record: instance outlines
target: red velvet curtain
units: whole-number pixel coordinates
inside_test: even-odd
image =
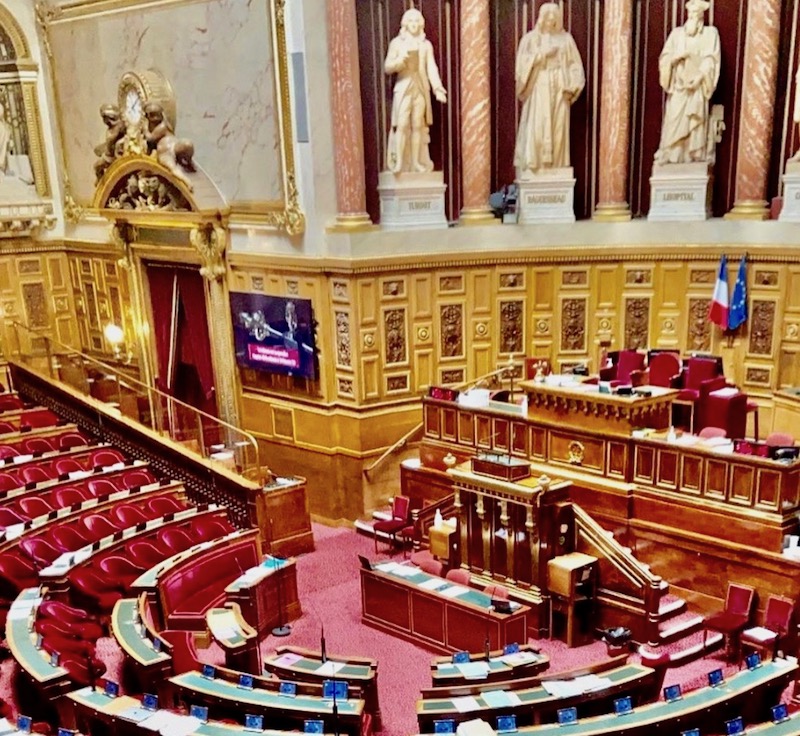
[[[213,397],[214,389],[214,377],[208,329],[205,294],[205,286],[203,279],[197,271],[179,270],[177,276],[178,292],[185,319],[180,321],[178,331],[181,361],[196,367],[203,392],[207,401]]]
[[[172,394],[175,374],[175,352],[173,348],[176,344],[177,334],[177,288],[176,269],[147,265],[147,274],[150,290],[150,297],[153,316],[153,332],[155,340],[157,367],[158,374],[156,382],[158,388],[168,394]]]

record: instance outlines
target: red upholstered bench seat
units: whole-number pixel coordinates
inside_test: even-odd
[[[259,560],[256,544],[251,538],[244,543],[228,545],[221,548],[199,552],[178,569],[165,573],[159,583],[160,598],[168,629],[202,630],[206,629],[205,614],[208,609],[221,605],[225,598],[224,589],[240,575],[241,571],[257,564]]]

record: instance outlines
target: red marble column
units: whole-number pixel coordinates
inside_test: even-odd
[[[732,219],[769,219],[769,207],[766,200],[768,171],[775,105],[779,44],[781,0],[760,0],[748,3],[746,41],[742,97],[737,155],[737,164],[734,208],[725,216]]]
[[[327,0],[327,20],[331,77],[331,108],[337,201],[336,229],[355,230],[371,226],[371,221],[366,211],[364,150],[355,0]]]
[[[490,85],[490,21],[488,0],[462,0],[460,14],[460,78],[461,114],[461,161],[463,192],[463,201],[460,222],[464,224],[487,224],[495,221],[488,204],[490,192],[491,162]]]
[[[598,201],[592,219],[611,221],[628,220],[632,217],[627,199],[627,185],[630,137],[630,118],[633,0],[608,0],[604,6],[599,155],[598,168]]]

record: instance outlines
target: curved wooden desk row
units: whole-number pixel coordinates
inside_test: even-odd
[[[678,736],[683,730],[700,727],[701,732],[721,732],[724,720],[742,715],[747,723],[761,723],[769,719],[771,706],[779,701],[782,690],[798,675],[798,663],[784,660],[773,660],[752,671],[744,670],[731,677],[728,682],[715,688],[705,687],[686,693],[681,700],[670,702],[659,701],[635,708],[633,712],[619,717],[612,713],[586,718],[568,726],[570,736],[608,736],[621,734],[625,736],[649,736],[655,733],[665,736]],[[497,715],[515,712],[513,708],[483,708],[466,713],[458,713],[451,704],[451,710],[434,713],[432,709],[425,711],[425,727],[422,731],[434,733],[433,720],[442,717],[464,720],[481,718],[493,725]],[[542,725],[522,726],[518,732],[521,736],[565,736],[565,727],[554,722]],[[565,697],[554,702],[553,715],[556,709],[576,705],[581,717],[581,703]],[[421,705],[432,704],[436,701],[421,701]],[[618,695],[628,691],[621,688]]]
[[[540,653],[538,649],[528,644],[521,644],[517,653],[507,655],[501,650],[489,652],[488,657],[485,652],[477,653],[470,653],[469,664],[476,664],[484,669],[485,674],[481,676],[467,668],[467,675],[464,667],[454,664],[451,657],[436,657],[431,664],[431,677],[434,687],[422,691],[424,697],[441,697],[447,694],[442,691],[463,686],[474,687],[477,681],[482,684],[508,680],[517,680],[531,677],[548,669],[550,661],[548,656]]]
[[[166,497],[185,500],[185,493],[182,483],[175,481],[163,485],[155,483],[135,489],[121,490],[102,498],[92,498],[70,507],[63,507],[24,523],[16,524],[5,528],[0,545],[0,553],[10,552],[16,548],[21,537],[35,538],[40,536],[45,537],[57,527],[75,524],[87,516],[111,510],[121,501],[126,500],[137,506],[144,502],[157,498]]]
[[[146,719],[136,720],[143,716],[140,699],[125,695],[113,699],[98,691],[93,691],[89,688],[83,688],[68,694],[68,698],[72,702],[77,726],[88,733],[93,722],[103,723],[116,736],[143,736],[157,733]],[[199,736],[234,736],[238,734],[254,733],[244,729],[243,725],[210,721],[199,725],[193,733]],[[177,713],[160,708],[150,716],[153,720],[157,719],[163,724],[161,733],[169,733],[170,719],[178,717]],[[289,736],[286,731],[271,728],[258,732],[262,736]],[[327,730],[325,734],[333,734],[333,730]]]

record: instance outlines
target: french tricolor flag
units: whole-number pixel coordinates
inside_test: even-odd
[[[727,261],[726,257],[723,253],[720,262],[718,274],[709,310],[709,320],[724,330],[728,328],[729,299]]]

